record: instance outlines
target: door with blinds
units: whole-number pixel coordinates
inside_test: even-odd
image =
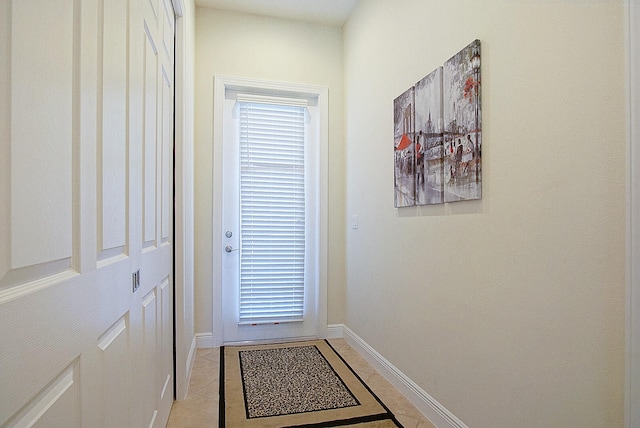
[[[317,184],[314,162],[317,128],[314,119],[314,99],[252,94],[228,91],[225,102],[223,187],[222,258],[223,338],[224,343],[291,338],[312,337],[316,335],[317,254]]]

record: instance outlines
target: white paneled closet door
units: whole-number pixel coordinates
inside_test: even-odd
[[[20,426],[51,427],[165,427],[173,397],[173,304],[172,249],[173,100],[173,50],[174,16],[170,0],[0,0],[0,386],[0,427]]]

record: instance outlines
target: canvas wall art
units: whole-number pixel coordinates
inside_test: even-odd
[[[395,207],[403,207],[415,205],[415,155],[414,132],[414,88],[412,87],[394,100],[394,179],[395,195],[394,199]]]
[[[480,40],[475,40],[435,70],[426,76],[394,100],[394,207],[437,204],[482,198],[482,168],[481,155],[482,151],[480,53]]]
[[[443,127],[442,66],[420,80],[415,86],[415,130],[416,172],[415,176],[416,194],[416,205],[438,204],[443,202],[443,186],[444,182],[443,171]]]
[[[480,199],[482,194],[482,186],[481,149],[482,145],[480,89],[480,40],[475,40],[445,63],[443,69],[444,120],[445,125],[444,136],[445,158],[444,169],[445,173],[444,202],[450,202],[465,200]]]

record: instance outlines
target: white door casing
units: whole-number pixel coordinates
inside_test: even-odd
[[[0,382],[0,426],[164,426],[173,400],[173,309],[172,246],[173,42],[174,22],[172,4],[167,0],[55,0],[43,3],[33,0],[2,1],[0,13],[0,178]],[[132,273],[139,270],[140,288],[133,292]]]
[[[187,393],[190,375],[192,370],[196,346],[194,327],[193,295],[194,233],[193,225],[194,217],[193,191],[194,187],[193,166],[194,158],[193,153],[193,67],[193,45],[195,6],[193,0],[172,0],[176,14],[175,31],[175,98],[174,105],[175,115],[174,168],[174,269],[175,366],[176,400],[185,400]]]
[[[323,87],[216,76],[214,84],[214,200],[220,202],[214,204],[213,247],[213,259],[214,277],[213,292],[214,324],[212,329],[214,345],[236,342],[277,339],[308,336],[325,337],[327,321],[326,307],[327,214],[328,98],[328,90]],[[317,99],[318,126],[317,165],[318,192],[316,197],[317,239],[317,253],[313,260],[315,271],[314,280],[315,286],[310,296],[313,303],[311,323],[304,324],[294,323],[272,324],[252,326],[237,326],[237,310],[228,310],[237,308],[237,290],[230,292],[228,286],[231,281],[237,282],[237,268],[238,250],[228,253],[223,249],[229,245],[234,249],[238,249],[237,230],[231,219],[238,220],[237,203],[228,191],[229,177],[237,174],[237,169],[229,167],[238,163],[236,157],[229,157],[229,149],[225,140],[229,131],[225,125],[225,109],[229,114],[235,102],[225,99],[226,91],[239,92],[277,93],[295,97],[295,94]],[[228,230],[234,234],[231,239],[224,236]]]

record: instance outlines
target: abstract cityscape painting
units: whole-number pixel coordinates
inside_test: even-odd
[[[415,155],[414,132],[414,88],[412,87],[394,100],[394,183],[395,191],[394,204],[396,208],[415,205]]]
[[[423,205],[438,204],[443,202],[443,186],[444,182],[443,171],[443,126],[442,67],[440,67],[415,84],[415,127],[416,175],[416,205]]]
[[[435,70],[426,76],[394,100],[394,207],[404,207],[418,205],[428,205],[467,200],[482,199],[482,138],[480,52],[480,40],[475,40]]]
[[[443,69],[444,121],[445,126],[444,135],[445,160],[444,167],[445,175],[444,198],[445,202],[480,199],[482,195],[482,188],[481,149],[482,145],[480,85],[480,40],[475,40],[445,63]]]

